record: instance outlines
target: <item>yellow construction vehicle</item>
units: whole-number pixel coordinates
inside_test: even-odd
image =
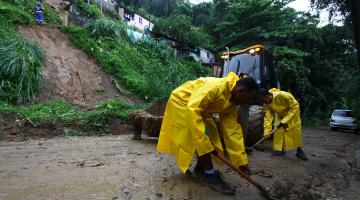
[[[255,45],[247,48],[236,51],[230,51],[228,49],[220,55],[223,60],[224,64],[221,71],[220,77],[225,77],[230,72],[234,72],[240,77],[245,75],[253,78],[256,80],[260,87],[269,89],[275,87],[279,88],[279,83],[276,76],[276,63],[271,49],[261,45]],[[261,102],[254,102],[252,105],[242,106],[239,110],[238,120],[242,127],[247,147],[250,146],[257,142],[263,135],[263,114]]]

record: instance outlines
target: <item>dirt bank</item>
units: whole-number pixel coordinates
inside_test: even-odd
[[[156,141],[152,140],[133,141],[130,134],[121,136],[60,138],[31,140],[22,142],[0,142],[0,199],[162,199],[241,199],[254,200],[263,198],[254,188],[225,167],[220,167],[226,179],[232,184],[237,186],[236,196],[224,196],[215,192],[203,185],[201,177],[188,177],[180,173],[173,158],[167,155],[155,153]],[[255,171],[254,178],[269,188],[272,184],[283,199],[329,199],[354,200],[360,196],[360,170],[351,167],[353,163],[353,146],[360,145],[359,136],[348,133],[338,132],[331,132],[326,128],[320,129],[304,129],[305,150],[311,161],[305,162],[296,159],[293,152],[288,153],[285,158],[273,157],[269,151],[254,151],[250,156],[251,165]]]
[[[29,27],[21,26],[16,30],[20,33],[31,40],[37,42],[41,48],[45,51],[47,58],[46,66],[43,67],[43,72],[45,76],[45,84],[39,95],[39,102],[45,102],[50,101],[58,98],[62,98],[74,104],[84,108],[89,107],[103,100],[111,98],[122,98],[131,101],[129,98],[119,95],[111,82],[112,78],[106,74],[96,65],[95,60],[89,57],[82,51],[74,47],[67,35],[60,31],[58,28],[49,26],[35,26]]]

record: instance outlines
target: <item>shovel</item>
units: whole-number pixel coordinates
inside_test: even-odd
[[[256,146],[260,144],[265,140],[271,137],[278,128],[274,128],[272,131],[267,134],[265,135],[267,136],[264,136],[257,142],[251,147],[251,149],[256,148]]]
[[[213,154],[216,157],[231,168],[235,171],[242,177],[244,178],[250,183],[254,186],[268,199],[272,200],[276,200],[277,198],[271,195],[264,187],[259,184],[248,175],[242,171],[228,160],[221,155],[214,151]]]

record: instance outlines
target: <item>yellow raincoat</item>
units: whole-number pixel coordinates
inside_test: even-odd
[[[275,128],[279,123],[287,124],[288,128],[285,130],[282,128],[275,131],[273,141],[273,149],[277,151],[288,150],[294,149],[303,146],[302,140],[301,125],[300,111],[299,104],[294,97],[290,93],[282,91],[276,88],[273,88],[268,91],[273,94],[273,99],[271,104],[264,104],[264,111],[265,115],[264,120],[264,135],[272,131],[272,126],[274,119],[275,121]]]
[[[184,174],[189,167],[196,150],[199,156],[201,156],[214,150],[223,153],[221,142],[216,126],[212,118],[212,113],[218,113],[220,117],[220,124],[226,148],[232,162],[238,166],[248,164],[247,154],[245,152],[243,137],[241,128],[237,121],[237,106],[230,102],[231,92],[239,79],[237,75],[233,73],[229,73],[225,78],[211,78],[213,77],[202,78],[192,81],[188,81],[173,91],[168,101],[164,115],[157,148],[158,151],[168,153],[175,156],[178,166]],[[205,127],[210,131],[205,135]]]

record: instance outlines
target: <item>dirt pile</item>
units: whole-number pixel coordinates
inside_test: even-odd
[[[141,139],[141,136],[143,132],[144,132],[146,136],[153,137],[157,137],[159,136],[163,118],[167,102],[167,100],[158,100],[145,110],[137,110],[129,114],[129,122],[132,126],[132,127],[134,134],[134,139]]]
[[[18,32],[33,41],[37,42],[41,48],[45,51],[47,58],[47,62],[43,68],[43,72],[45,76],[45,82],[44,87],[41,91],[39,97],[39,102],[47,102],[58,98],[62,98],[74,104],[84,108],[90,107],[95,104],[103,100],[111,98],[122,98],[126,100],[131,101],[128,97],[120,96],[112,84],[112,78],[106,74],[96,65],[95,60],[89,57],[82,51],[74,47],[67,35],[60,31],[58,28],[49,26],[40,26],[28,27],[22,26],[18,28]]]
[[[0,120],[0,141],[24,141],[29,139],[50,138],[57,136],[61,136],[64,135],[64,132],[57,122],[49,120],[45,120],[36,124],[36,125],[30,120],[23,117],[20,117],[15,114],[6,114],[4,117],[5,119]]]
[[[299,184],[292,181],[286,180],[279,180],[281,181],[276,181],[272,186],[270,193],[274,196],[284,200],[315,200],[326,199],[322,194],[317,192],[313,190],[313,185],[314,183],[310,181],[306,183]]]

